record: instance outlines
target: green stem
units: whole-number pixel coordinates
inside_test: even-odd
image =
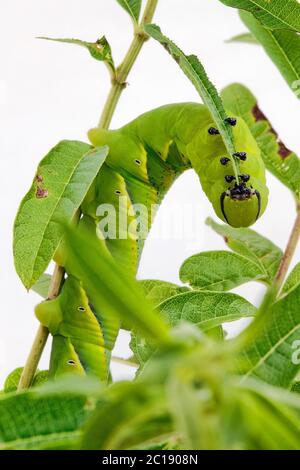
[[[281,261],[275,280],[276,292],[276,296],[279,294],[294,255],[295,251],[297,247],[300,235],[300,202],[297,205],[297,216],[292,230],[290,236],[287,246]]]
[[[151,22],[159,0],[148,0],[140,25],[136,25],[134,38],[126,55],[121,65],[117,70],[112,82],[112,86],[102,113],[99,126],[103,128],[108,128],[123,90],[126,88],[126,80],[132,68],[143,45],[148,38],[143,29],[144,25]],[[40,325],[35,338],[33,344],[22,373],[18,386],[19,391],[30,387],[37,369],[42,353],[46,344],[49,333],[48,329],[44,326]],[[56,298],[59,293],[65,273],[64,268],[56,265],[52,278],[48,296],[49,300]]]
[[[158,2],[158,0],[148,0],[142,19],[139,25],[136,26],[133,40],[123,61],[116,71],[115,75],[112,80],[111,88],[104,107],[99,123],[99,127],[105,129],[109,128],[113,115],[121,95],[127,84],[126,80],[144,44],[148,40],[148,36],[144,31],[144,25],[151,22]]]
[[[111,361],[122,365],[126,365],[134,368],[138,368],[140,366],[135,362],[134,362],[129,359],[125,359],[120,357],[112,356]]]

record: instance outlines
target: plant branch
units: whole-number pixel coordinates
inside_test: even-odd
[[[29,387],[30,387],[37,369],[40,359],[48,338],[49,334],[48,328],[44,327],[44,326],[40,324],[30,352],[23,370],[20,379],[18,386],[18,391],[20,391]],[[59,293],[60,289],[64,276],[64,269],[56,264],[49,289],[48,296],[48,300],[54,299]]]
[[[135,362],[133,362],[133,361],[129,359],[125,359],[120,357],[112,356],[111,360],[116,363],[123,365],[129,366],[130,367],[137,368],[140,366]]]
[[[116,70],[115,76],[113,77],[110,91],[105,104],[99,123],[99,127],[105,129],[109,128],[113,115],[121,95],[127,84],[126,80],[144,44],[148,40],[148,36],[144,30],[144,25],[151,22],[158,2],[158,0],[148,0],[142,19],[139,25],[135,28],[134,37],[127,53],[122,63]]]
[[[112,86],[102,113],[99,126],[103,128],[109,128],[110,123],[121,95],[126,86],[126,80],[132,68],[143,45],[149,37],[144,31],[144,25],[151,22],[159,0],[148,0],[141,22],[135,29],[134,38],[123,61],[112,80]],[[33,343],[18,385],[18,391],[23,390],[30,387],[37,369],[40,359],[50,333],[46,327],[40,325]],[[56,297],[59,293],[65,273],[65,269],[56,264],[48,294],[48,299],[50,300]]]
[[[300,234],[300,202],[297,205],[297,216],[292,230],[290,236],[287,246],[281,261],[275,280],[276,292],[276,296],[280,291],[286,276],[296,249],[299,240]]]

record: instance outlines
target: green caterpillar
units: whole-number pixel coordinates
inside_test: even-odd
[[[149,229],[153,220],[152,206],[160,204],[164,196],[177,177],[187,169],[193,168],[199,176],[202,188],[211,202],[218,217],[234,227],[247,227],[254,223],[263,213],[266,207],[268,198],[264,165],[256,142],[242,118],[228,118],[227,123],[232,126],[234,138],[240,170],[239,182],[234,176],[232,156],[227,154],[224,144],[207,108],[203,105],[192,103],[183,103],[164,106],[144,114],[119,130],[92,129],[89,133],[90,142],[95,146],[109,145],[109,154],[81,207],[83,215],[79,223],[79,227],[88,227],[91,237],[98,237],[97,228],[104,216],[98,214],[98,208],[104,204],[109,204],[116,209],[117,227],[123,215],[128,217],[130,225],[137,226],[137,215],[134,209],[134,204],[143,204],[150,214]],[[101,327],[101,318],[91,311],[86,297],[78,281],[71,277],[66,282],[59,298],[50,302],[45,302],[37,307],[37,315],[42,324],[48,327],[54,336],[50,371],[52,375],[74,368],[79,372],[88,371],[103,378],[103,365],[105,361],[104,344]],[[117,231],[117,236],[100,240],[119,264],[135,275],[143,247],[144,239],[125,236]],[[56,261],[66,267],[67,274],[72,275],[72,261],[65,258],[62,245],[56,255]],[[120,212],[120,197],[124,202]]]

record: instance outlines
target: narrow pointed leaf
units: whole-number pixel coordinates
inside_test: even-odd
[[[250,281],[264,281],[266,277],[265,273],[261,266],[255,262],[251,261],[243,256],[227,251],[210,251],[194,255],[186,260],[180,268],[180,278],[183,283],[187,283],[198,290],[226,291]]]
[[[105,160],[108,153],[108,147],[91,150],[90,146],[84,143],[75,141],[62,141],[55,147],[48,154],[41,162],[38,168],[31,188],[21,203],[14,225],[14,257],[16,270],[25,287],[29,289],[40,277],[44,273],[56,250],[62,237],[62,230],[60,224],[71,222],[98,172]]]
[[[219,0],[224,4],[228,6],[243,10],[246,10],[250,12],[265,26],[270,29],[289,29],[300,32],[300,3],[296,0]]]
[[[199,60],[195,55],[185,55],[170,39],[163,35],[159,27],[153,24],[145,26],[145,30],[150,36],[162,44],[162,45],[178,64],[182,70],[196,88],[204,103],[208,108],[217,127],[222,137],[227,150],[232,159],[234,170],[235,168],[236,178],[238,174],[238,160],[232,156],[235,152],[235,148],[232,130],[231,126],[225,121],[228,116],[225,110],[221,99],[215,87],[209,79],[203,66]]]
[[[104,35],[103,37],[99,39],[95,42],[89,42],[78,39],[68,38],[57,38],[41,37],[37,38],[40,39],[57,42],[77,45],[86,48],[94,59],[105,62],[112,71],[115,71],[115,67],[111,49],[110,45]]]
[[[280,139],[278,135],[267,118],[261,110],[255,98],[249,89],[239,84],[233,84],[222,90],[222,98],[226,107],[244,119],[256,140],[261,151],[264,162],[268,170],[293,192],[298,199],[300,196],[300,161],[297,155],[292,151],[288,149]]]

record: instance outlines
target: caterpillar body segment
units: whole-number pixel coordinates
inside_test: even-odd
[[[127,187],[136,187],[133,199],[140,199],[143,192],[147,194],[146,201],[151,200],[159,204],[163,197],[178,175],[189,168],[193,168],[199,176],[202,187],[211,202],[218,217],[234,227],[246,227],[252,225],[263,213],[267,205],[268,193],[266,185],[264,165],[256,142],[242,118],[235,118],[236,123],[233,128],[234,139],[237,152],[235,157],[239,159],[240,174],[238,182],[234,177],[232,155],[228,155],[220,135],[209,132],[214,126],[209,112],[204,105],[189,103],[168,105],[146,113],[117,131],[104,131],[100,129],[94,129],[89,132],[89,138],[94,146],[106,144],[111,148],[106,164],[122,174]],[[229,158],[226,164],[220,163],[223,158]],[[149,187],[139,192],[144,185]]]

